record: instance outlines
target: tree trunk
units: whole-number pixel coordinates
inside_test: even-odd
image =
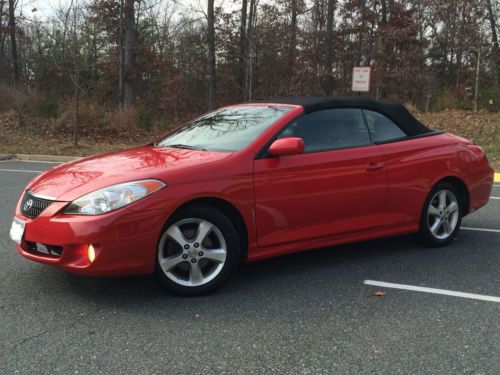
[[[11,44],[11,54],[12,64],[14,76],[14,80],[16,84],[19,82],[19,65],[17,51],[16,29],[15,10],[15,0],[9,0],[9,25]]]
[[[387,2],[386,0],[382,0],[381,7],[381,12],[382,24],[386,25],[388,21],[387,16]]]
[[[119,102],[121,107],[123,108],[124,100],[124,31],[124,0],[120,0],[120,6],[119,13],[120,11],[119,22],[119,80]]]
[[[135,0],[125,0],[123,12],[123,41],[124,45],[123,52],[123,108],[126,110],[133,108],[135,100],[134,87],[135,86],[136,74],[135,27]]]
[[[253,31],[253,27],[254,19],[256,15],[257,8],[257,0],[250,0],[249,8],[249,12],[247,26],[247,30],[246,37],[247,35],[246,58],[245,84],[247,91],[246,95],[244,99],[251,100],[252,96],[252,65]]]
[[[323,71],[322,88],[326,97],[332,95],[333,87],[332,67],[333,63],[333,40],[334,18],[335,8],[336,4],[336,0],[328,0],[327,9],[326,31],[325,38],[325,47],[324,58]]]
[[[291,0],[291,13],[290,36],[290,46],[288,63],[290,76],[289,78],[292,79],[293,77],[295,61],[295,57],[297,44],[297,19],[298,7],[297,0]]]
[[[462,60],[463,58],[463,43],[459,42],[458,45],[456,54],[457,76],[456,84],[458,87],[461,83]],[[464,0],[462,5],[461,14],[459,33],[458,37],[460,41],[465,38],[464,32],[465,28],[468,2],[468,0]]]
[[[0,30],[4,30],[4,27],[3,23],[5,0],[0,0]],[[5,35],[4,33],[0,33],[0,60],[3,59],[4,55],[4,41]]]
[[[478,113],[478,106],[479,86],[480,69],[481,57],[481,45],[478,46],[477,55],[477,60],[476,69],[475,82],[474,103],[474,112]]]
[[[208,24],[207,26],[208,58],[208,109],[214,109],[216,105],[216,67],[215,44],[215,27],[214,4],[214,0],[208,0],[207,20]]]
[[[365,25],[366,1],[367,0],[360,0],[361,4],[361,23],[359,35],[359,45],[357,61],[357,66],[361,66],[362,61],[363,45],[363,38]]]
[[[79,126],[79,87],[80,71],[79,66],[81,58],[79,51],[78,44],[78,39],[77,28],[78,30],[77,18],[79,9],[78,8],[78,2],[73,10],[73,61],[74,77],[73,81],[74,85],[74,137],[74,146],[77,147],[78,146]]]
[[[207,22],[208,22],[207,30],[208,52],[208,109],[215,109],[215,97],[217,81],[215,67],[215,25],[214,4],[214,0],[208,0]]]
[[[488,17],[490,22],[492,38],[493,46],[492,52],[493,58],[494,67],[496,75],[497,84],[500,84],[500,50],[497,32],[497,26],[495,18],[493,11],[491,0],[486,0],[486,3],[488,11]]]
[[[248,0],[242,0],[241,18],[240,29],[240,44],[239,67],[239,76],[240,100],[245,102],[246,84],[246,80],[245,78],[247,66],[246,54],[248,44],[246,32],[247,14]]]
[[[381,21],[382,25],[381,30],[381,41],[383,54],[381,64],[381,73],[378,78],[380,81],[380,91],[382,98],[387,98],[387,78],[388,65],[389,46],[386,41],[386,37],[388,21],[388,11],[387,0],[382,0],[381,15]]]
[[[74,125],[74,146],[76,147],[78,146],[79,124],[79,73],[78,64],[75,60],[74,74],[75,78],[74,79],[74,119],[73,117]]]

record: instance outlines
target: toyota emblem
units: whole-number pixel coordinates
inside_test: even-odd
[[[33,201],[32,199],[28,199],[30,200],[26,201],[23,207],[24,211],[27,211],[31,209],[33,205]]]

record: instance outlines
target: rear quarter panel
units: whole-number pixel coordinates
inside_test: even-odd
[[[446,134],[439,134],[430,136],[378,145],[384,155],[388,184],[385,213],[383,223],[386,226],[412,225],[417,231],[423,205],[429,192],[438,181],[446,177],[455,176],[463,179],[463,166],[457,163],[458,150],[457,143]]]
[[[455,143],[457,150],[456,165],[460,172],[460,176],[468,188],[470,201],[469,204],[469,212],[473,212],[488,203],[493,184],[494,176],[494,171],[490,166],[482,148],[463,138],[452,135],[448,135],[451,141]]]

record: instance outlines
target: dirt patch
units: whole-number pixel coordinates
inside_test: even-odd
[[[46,154],[76,156],[83,156],[123,149],[148,143],[166,131],[158,129],[146,130],[128,125],[122,126],[112,125],[101,122],[97,124],[82,125],[79,146],[75,148],[73,144],[73,129],[69,126],[61,126],[61,121],[54,119],[24,117],[12,112],[0,113],[0,153]],[[500,171],[500,113],[483,112],[476,114],[470,111],[456,110],[447,110],[436,113],[414,113],[416,117],[431,128],[453,133],[470,139],[485,149],[491,164],[496,166]]]

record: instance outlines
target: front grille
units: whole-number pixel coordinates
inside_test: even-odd
[[[22,214],[26,216],[31,218],[35,218],[39,216],[43,210],[45,210],[53,202],[49,200],[42,199],[32,195],[30,191],[26,191],[20,206]]]
[[[29,251],[38,255],[48,255],[54,257],[61,257],[63,251],[63,247],[62,246],[52,245],[41,244],[28,241],[25,241],[26,244]]]

